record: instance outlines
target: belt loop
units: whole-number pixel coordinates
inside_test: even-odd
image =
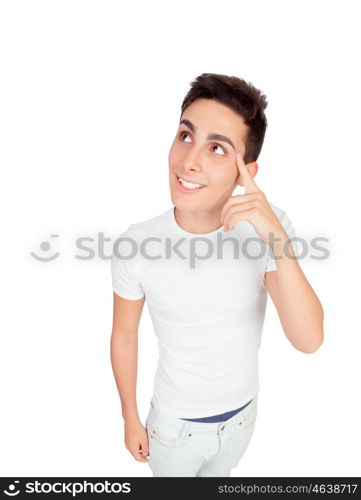
[[[184,421],[182,426],[180,428],[180,432],[179,430],[178,437],[179,443],[182,443],[185,437],[189,434],[190,422]]]

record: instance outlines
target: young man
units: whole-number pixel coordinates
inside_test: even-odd
[[[237,466],[251,439],[257,415],[258,373],[258,356],[268,291],[273,300],[286,336],[295,348],[306,353],[314,352],[323,342],[323,311],[320,302],[303,274],[289,240],[296,233],[285,212],[269,202],[254,180],[258,170],[257,160],[262,147],[267,123],[264,111],[267,105],[264,95],[251,84],[235,77],[206,73],[197,77],[183,102],[179,127],[169,153],[169,174],[172,208],[153,218],[130,226],[116,242],[111,263],[114,298],[114,310],[111,349],[112,364],[122,404],[122,413],[125,423],[125,445],[137,461],[149,463],[154,476],[229,476],[232,467]],[[139,417],[136,402],[137,350],[138,326],[145,299],[158,339],[159,357],[150,407],[144,428]],[[231,196],[237,184],[246,187],[243,195]]]

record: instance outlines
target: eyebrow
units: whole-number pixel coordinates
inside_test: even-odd
[[[215,133],[212,133],[208,134],[207,139],[216,140],[222,141],[228,143],[234,150],[236,149],[233,142],[227,137],[223,135]],[[194,125],[189,120],[185,119],[181,119],[179,124],[184,124],[194,133],[196,129]]]

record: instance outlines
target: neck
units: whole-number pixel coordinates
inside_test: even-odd
[[[212,211],[207,210],[199,211],[182,211],[175,207],[174,209],[174,213],[177,224],[184,230],[191,233],[199,234],[203,234],[212,232],[217,230],[223,225],[220,219],[221,209],[215,209]]]

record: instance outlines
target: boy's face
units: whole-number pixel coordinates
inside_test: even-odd
[[[199,98],[186,108],[181,118],[180,124],[169,152],[169,175],[172,203],[181,210],[190,211],[211,211],[221,209],[236,187],[239,179],[239,172],[236,163],[236,154],[239,150],[244,157],[245,149],[245,140],[248,129],[242,117],[223,104],[211,99]],[[199,189],[190,190],[179,185],[178,176],[192,183],[206,185]],[[258,167],[256,161],[247,165],[252,177],[256,174]],[[206,138],[210,134],[218,134],[226,138]],[[227,137],[233,145],[227,142]],[[182,123],[183,119],[187,123]]]

